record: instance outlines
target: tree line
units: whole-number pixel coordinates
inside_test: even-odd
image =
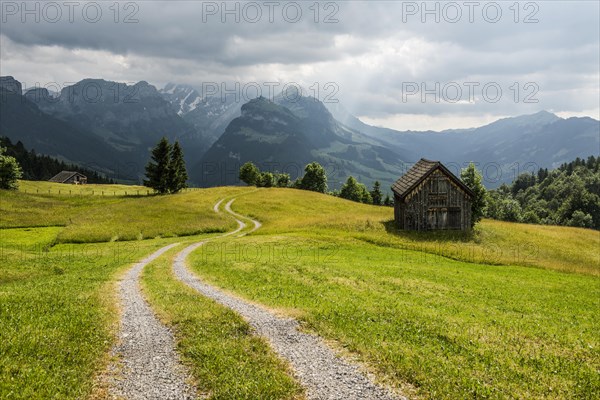
[[[69,164],[44,155],[37,155],[34,150],[27,151],[21,141],[14,144],[7,137],[0,137],[0,189],[18,189],[18,179],[35,180],[47,180],[64,170],[74,170],[86,175],[88,183],[110,184],[115,182],[94,171],[83,168],[73,164]],[[151,159],[146,167],[146,179],[143,184],[161,194],[170,193],[176,193],[187,187],[188,177],[181,145],[176,141],[172,146],[164,136],[151,151]]]
[[[578,158],[571,162],[563,164],[555,170],[540,169],[535,173],[524,173],[520,175],[509,185],[504,184],[497,189],[489,191],[485,213],[486,217],[507,221],[554,225],[562,225],[600,229],[600,157],[591,156],[586,159]]]
[[[379,182],[376,182],[377,191],[373,192],[374,196],[366,190],[365,186],[357,182],[355,178],[350,177],[344,189],[339,192],[328,192],[327,176],[324,168],[317,162],[313,162],[306,165],[304,169],[304,175],[296,180],[292,181],[289,174],[285,173],[274,172],[274,173],[262,171],[252,162],[247,162],[241,166],[239,173],[239,179],[248,185],[259,187],[288,187],[330,194],[356,201],[373,204],[373,197],[381,203],[381,194]]]
[[[20,172],[19,178],[14,179],[16,185],[16,179],[35,180],[48,180],[63,170],[77,171],[87,176],[89,183],[96,183],[107,184],[114,183],[114,181],[95,171],[91,170],[72,164],[63,162],[49,156],[36,154],[35,150],[27,150],[21,141],[13,144],[9,138],[5,137],[0,137],[0,147],[4,149],[3,154],[3,165],[2,170],[5,176],[11,175],[16,176],[15,164],[7,161],[6,157],[14,158]],[[5,177],[2,181],[8,186],[8,181]]]
[[[313,162],[306,165],[304,169],[304,175],[293,182],[288,174],[276,172],[273,173],[262,171],[252,162],[247,162],[241,166],[239,173],[239,179],[247,185],[261,187],[287,187],[324,193],[354,201],[369,204],[392,206],[393,201],[388,194],[384,199],[381,189],[381,184],[377,181],[375,182],[373,188],[369,191],[364,184],[358,182],[354,177],[350,176],[339,191],[328,191],[327,177],[324,167],[317,162]]]

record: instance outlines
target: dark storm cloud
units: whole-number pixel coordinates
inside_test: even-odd
[[[246,3],[228,2],[226,8],[239,10],[238,15],[223,13],[222,2],[146,2],[121,2],[115,15],[114,2],[78,3],[71,20],[62,6],[63,17],[52,23],[52,8],[43,12],[44,3],[28,3],[29,11],[39,4],[39,22],[34,22],[35,12],[24,15],[21,2],[2,2],[2,73],[18,76],[21,71],[31,81],[36,71],[44,77],[63,77],[68,72],[77,77],[102,76],[117,80],[146,80],[160,85],[170,80],[197,85],[205,81],[293,80],[309,85],[313,82],[336,82],[340,88],[338,96],[354,112],[364,115],[411,113],[435,115],[454,112],[475,115],[479,113],[514,114],[534,109],[579,110],[598,109],[599,6],[597,2],[520,2],[516,8],[513,2],[374,2],[359,1],[319,3],[317,16],[313,2],[279,2],[270,15],[265,2]],[[402,91],[410,81],[431,86],[474,81],[481,84],[496,83],[505,90],[499,102],[488,102],[480,97],[471,102],[438,102],[413,96],[402,102]],[[529,81],[539,85],[538,103],[514,102],[507,94],[512,84],[526,85]],[[46,60],[46,67],[28,65],[32,58]],[[103,15],[94,23],[96,5],[100,6]],[[296,22],[295,4],[300,4],[302,15]],[[262,14],[256,23],[252,22],[258,8]]]

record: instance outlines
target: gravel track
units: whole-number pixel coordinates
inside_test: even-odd
[[[171,331],[158,320],[142,295],[139,282],[141,272],[145,266],[170,249],[178,244],[175,243],[162,248],[133,266],[126,274],[120,285],[119,290],[122,313],[119,343],[112,351],[119,359],[116,365],[112,365],[110,369],[111,373],[108,379],[109,383],[109,393],[111,398],[123,398],[131,400],[186,400],[196,398],[193,388],[186,383],[187,373],[179,361],[175,348],[175,342]],[[120,370],[118,374],[113,373]]]
[[[203,282],[187,268],[185,261],[190,253],[205,243],[205,241],[188,246],[177,255],[173,266],[175,274],[179,279],[202,294],[235,311],[244,317],[254,329],[258,335],[266,337],[275,351],[290,363],[300,381],[305,388],[309,399],[322,400],[342,399],[346,400],[363,399],[375,399],[388,400],[405,398],[396,396],[386,389],[376,384],[361,372],[358,367],[351,364],[339,357],[317,336],[300,332],[298,323],[293,319],[280,317],[267,310],[225,293],[217,288]],[[232,199],[224,209],[235,217],[243,217],[231,210]],[[246,225],[237,218],[239,229],[226,235],[231,235],[240,231]],[[253,231],[261,226],[259,222],[253,220],[254,226]],[[217,213],[222,200],[213,207]]]
[[[236,199],[233,199],[226,204],[225,209],[228,213],[234,216],[237,222],[245,225],[245,224],[237,218],[245,218],[250,220],[255,225],[252,229],[237,236],[239,237],[245,236],[245,235],[253,232],[260,228],[262,225],[260,222],[247,217],[241,215],[235,212],[231,208],[232,203]],[[214,210],[219,213],[219,206],[222,200],[215,204]],[[230,233],[233,234],[238,232],[238,231]]]

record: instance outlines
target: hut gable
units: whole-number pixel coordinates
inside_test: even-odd
[[[470,228],[471,208],[473,193],[464,183],[453,174],[439,161],[420,159],[406,174],[401,177],[392,185],[395,201],[395,218],[397,226],[402,229],[417,230],[458,229],[463,230]]]
[[[402,199],[408,195],[432,173],[438,168],[456,185],[462,190],[472,197],[473,195],[472,191],[459,179],[453,174],[439,161],[432,161],[423,158],[416,163],[401,177],[392,185],[392,191]]]
[[[63,183],[83,184],[87,183],[87,177],[79,172],[71,171],[62,171],[53,177],[49,179],[50,182]]]

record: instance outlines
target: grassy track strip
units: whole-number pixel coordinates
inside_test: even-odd
[[[166,324],[173,327],[177,341],[177,350],[194,377],[197,390],[211,400],[305,400],[302,388],[292,376],[288,367],[269,347],[268,343],[263,339],[254,335],[249,324],[234,312],[206,297],[176,279],[172,270],[172,263],[175,252],[171,251],[144,268],[142,279],[142,290],[161,320]]]
[[[131,400],[140,399],[154,399],[158,400],[171,399],[194,399],[194,391],[186,382],[186,373],[179,362],[175,348],[173,335],[169,329],[160,323],[142,296],[139,281],[140,275],[145,266],[176,245],[177,243],[163,247],[144,259],[129,270],[120,285],[121,306],[123,310],[121,328],[119,336],[120,342],[115,348],[115,352],[120,356],[119,361],[122,366],[122,377],[113,375],[109,378],[111,385],[110,391],[115,395],[124,397]]]

